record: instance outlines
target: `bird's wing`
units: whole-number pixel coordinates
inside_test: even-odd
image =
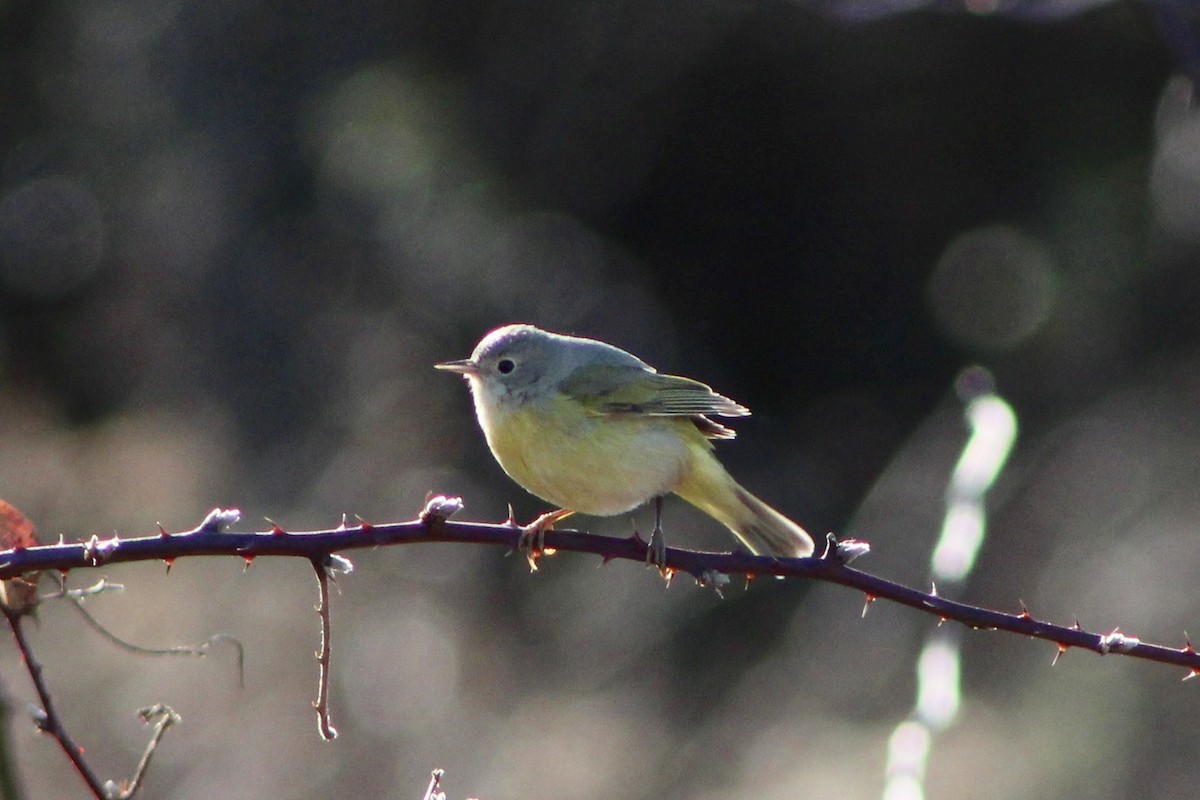
[[[701,431],[711,438],[732,438],[733,431],[703,416],[709,414],[723,416],[744,416],[750,413],[747,408],[726,397],[715,392],[706,384],[684,377],[658,373],[645,368],[609,365],[596,365],[578,369],[560,384],[560,390],[583,404],[590,412],[598,414],[642,414],[654,416],[690,416]]]

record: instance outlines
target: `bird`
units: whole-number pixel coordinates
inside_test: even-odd
[[[736,432],[711,417],[743,417],[750,413],[746,407],[692,378],[661,373],[630,353],[602,341],[552,332],[517,322],[494,329],[480,340],[469,358],[435,364],[435,368],[463,375],[469,385],[477,418],[495,460],[517,484],[558,509],[539,516],[522,534],[521,549],[540,548],[546,529],[574,512],[605,517],[622,514],[654,500],[656,512],[655,528],[648,545],[647,560],[664,569],[666,547],[661,525],[662,498],[672,492],[727,527],[749,553],[793,558],[813,555],[814,541],[802,527],[749,492],[732,478],[714,455],[714,441],[733,439]]]

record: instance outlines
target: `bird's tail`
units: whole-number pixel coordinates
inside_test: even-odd
[[[698,459],[690,476],[675,492],[682,498],[719,521],[732,531],[745,547],[755,554],[769,554],[784,557],[808,557],[814,553],[814,541],[803,528],[740,486],[710,453],[706,459]]]
[[[729,528],[753,553],[764,553],[788,557],[807,557],[814,553],[814,544],[810,535],[800,526],[734,482],[734,493],[747,512]]]

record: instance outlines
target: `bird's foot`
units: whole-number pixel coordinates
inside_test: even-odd
[[[573,510],[559,509],[554,511],[543,513],[527,525],[521,527],[517,545],[517,550],[525,555],[532,571],[538,571],[537,560],[545,550],[545,532],[553,528],[554,524],[572,514]]]
[[[647,566],[653,565],[661,571],[666,571],[666,548],[665,535],[660,524],[656,523],[647,546],[646,561]]]
[[[666,549],[665,536],[661,524],[663,504],[663,498],[660,494],[654,498],[655,518],[654,527],[647,547],[646,560],[647,565],[654,565],[666,578],[669,572],[666,562]]]

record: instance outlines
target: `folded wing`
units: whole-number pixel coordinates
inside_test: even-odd
[[[598,365],[579,369],[560,384],[561,391],[576,398],[594,414],[641,414],[653,416],[688,416],[702,433],[711,438],[734,438],[734,430],[710,419],[706,415],[734,417],[748,415],[750,410],[731,399],[715,392],[706,384],[684,377],[658,373],[649,368],[618,365]]]

